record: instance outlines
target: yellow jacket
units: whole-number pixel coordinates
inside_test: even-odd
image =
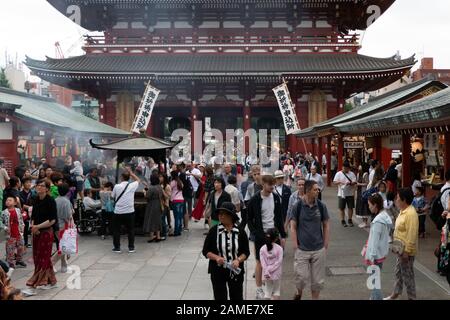
[[[405,245],[405,252],[411,256],[415,256],[417,252],[418,248],[418,232],[419,224],[418,215],[414,207],[411,205],[400,212],[399,216],[397,217],[395,225],[394,238],[402,241]]]

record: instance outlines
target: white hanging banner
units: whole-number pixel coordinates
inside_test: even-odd
[[[147,128],[151,118],[152,112],[160,91],[150,85],[149,81],[145,91],[135,118],[132,127],[131,132],[140,133],[140,130],[147,130]]]
[[[292,134],[300,130],[300,127],[290,95],[288,88],[286,82],[272,89],[276,97],[284,123],[285,130],[287,135]]]

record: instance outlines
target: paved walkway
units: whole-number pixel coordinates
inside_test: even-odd
[[[45,299],[129,299],[136,300],[140,299],[209,300],[213,299],[211,286],[207,271],[208,262],[200,253],[204,239],[203,222],[195,223],[191,222],[190,231],[177,238],[170,237],[167,241],[148,244],[145,237],[136,237],[136,253],[130,254],[125,251],[121,254],[111,253],[112,239],[102,240],[95,235],[81,236],[79,243],[80,253],[68,262],[81,272],[81,287],[77,289],[69,289],[66,282],[76,274],[57,274],[59,288],[46,291],[40,290],[38,295],[27,299],[34,300]],[[366,286],[367,278],[360,253],[368,235],[367,231],[357,228],[343,228],[340,224],[336,208],[335,189],[330,187],[324,193],[324,200],[328,205],[331,218],[331,242],[328,254],[326,285],[321,297],[325,299],[368,299],[369,291]],[[416,278],[418,299],[449,299],[450,288],[444,279],[434,272],[436,260],[433,255],[433,250],[438,241],[437,234],[429,220],[429,231],[433,236],[420,242],[420,252],[416,266]],[[288,242],[286,253],[282,286],[282,299],[291,299],[295,290],[293,282],[293,255],[292,244]],[[389,295],[393,283],[394,259],[391,255],[386,261],[382,274],[382,288],[385,295]],[[24,288],[26,281],[32,274],[33,267],[30,252],[26,254],[28,266],[26,269],[17,269],[13,275],[13,284],[19,288]],[[250,300],[255,298],[255,282],[252,277],[255,264],[253,254],[247,263],[247,274],[244,295]],[[0,244],[0,255],[4,256],[4,243]],[[122,247],[126,248],[126,237],[122,237]],[[310,299],[310,293],[305,291],[305,299]],[[345,275],[333,275],[339,272]]]

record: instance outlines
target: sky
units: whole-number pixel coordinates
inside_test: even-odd
[[[390,57],[398,51],[403,59],[416,53],[416,57],[419,61],[423,56],[434,57],[435,68],[441,68],[450,69],[450,0],[397,0],[391,8],[385,13],[365,32],[360,53],[376,57]],[[63,51],[66,56],[72,56],[82,54],[80,38],[86,31],[66,18],[44,0],[0,0],[0,66],[5,66],[5,49],[13,61],[18,57],[19,62],[23,61],[26,55],[36,59],[44,59],[46,55],[55,58],[55,41],[60,42]],[[419,66],[419,62],[415,67]]]

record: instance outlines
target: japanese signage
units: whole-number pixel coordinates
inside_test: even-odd
[[[360,149],[364,148],[364,142],[344,142],[344,148],[347,149]]]
[[[437,133],[431,133],[427,134],[424,134],[424,149],[428,151],[432,151],[439,150],[439,134]]]
[[[384,137],[383,136],[382,142],[382,146],[388,149],[394,150],[398,150],[402,149],[402,136],[400,135],[390,135],[392,136]]]
[[[292,134],[301,129],[300,128],[291,98],[288,89],[287,85],[288,84],[284,83],[272,89],[275,95],[279,105],[280,110],[284,123],[286,134]]]
[[[154,106],[160,92],[161,91],[151,86],[149,82],[144,93],[141,103],[132,126],[131,132],[139,133],[141,129],[146,130],[150,121],[150,120]]]

